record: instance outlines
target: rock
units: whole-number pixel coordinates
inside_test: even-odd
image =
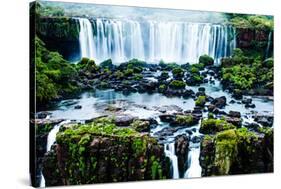
[[[38,112],[36,115],[36,119],[44,119],[49,115],[51,114],[48,112]]]
[[[80,105],[76,105],[75,107],[74,105],[74,109],[82,109],[82,106]]]
[[[212,104],[216,106],[216,107],[222,109],[220,108],[224,108],[226,104],[226,97],[225,96],[221,96],[221,97],[216,98],[210,103]]]
[[[150,130],[150,122],[147,120],[134,120],[133,124],[132,122],[130,126],[134,129],[139,132],[149,132]]]
[[[188,151],[189,143],[189,138],[185,135],[180,135],[176,137],[175,142],[175,152],[178,158],[178,162],[179,174],[180,177],[183,177],[185,171],[188,165],[187,164]]]
[[[198,90],[200,92],[204,92],[205,94],[205,89],[206,91],[205,87],[199,87]]]
[[[156,110],[162,113],[170,112],[174,113],[178,113],[183,111],[183,109],[176,105],[164,105],[166,106],[156,107]]]
[[[229,111],[228,116],[230,117],[234,117],[241,118],[241,113],[236,111]]]
[[[242,101],[243,104],[251,104],[252,103],[252,99],[250,98],[244,98]]]
[[[174,121],[176,116],[175,115],[167,114],[161,114],[163,115],[159,115],[159,117],[162,122],[166,122],[170,123],[170,122]]]
[[[273,172],[273,130],[268,130],[263,133],[257,133],[249,131],[245,128],[236,129],[226,130],[218,133],[214,136],[206,135],[201,142],[200,153],[200,164],[202,168],[202,176],[227,175],[245,174],[254,173],[258,173]]]
[[[245,108],[255,108],[256,107],[255,104],[245,104]]]
[[[238,127],[241,127],[242,125],[242,118],[236,117],[226,117],[226,121]]]
[[[191,138],[191,142],[194,143],[199,143],[201,141],[201,137],[199,136],[195,136]]]
[[[262,126],[269,127],[273,126],[273,121],[274,119],[273,114],[267,113],[269,114],[258,114],[254,115],[254,121],[256,121],[256,122],[261,124]]]
[[[185,90],[182,96],[184,96],[182,97],[186,99],[192,97],[193,97],[194,93],[195,94],[193,90],[189,89]]]
[[[230,104],[234,104],[235,102],[235,100],[230,100],[229,102]]]
[[[192,126],[198,123],[199,119],[198,119],[191,114],[187,114],[183,115],[176,115],[175,119],[169,124],[172,126]]]
[[[136,118],[136,117],[129,115],[119,115],[115,117],[115,124],[118,126],[129,126]]]

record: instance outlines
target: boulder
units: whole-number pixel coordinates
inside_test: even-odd
[[[115,117],[115,124],[118,126],[129,126],[136,118],[136,117],[129,115],[119,115]]]
[[[210,103],[212,104],[216,106],[216,107],[222,109],[220,108],[224,108],[226,105],[226,97],[225,96],[221,96],[221,97],[216,98]]]
[[[186,135],[178,135],[175,140],[175,152],[178,158],[178,162],[179,174],[180,178],[184,176],[184,172],[187,168],[188,164],[187,159],[188,155],[189,139]]]

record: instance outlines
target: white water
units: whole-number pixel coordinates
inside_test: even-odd
[[[80,28],[79,39],[81,55],[83,57],[87,57],[93,59],[95,58],[96,52],[95,46],[94,43],[92,26],[89,20],[88,19],[80,18],[79,20]]]
[[[266,51],[265,56],[265,58],[269,58],[269,54],[270,48],[272,41],[272,30],[269,34],[268,39]]]
[[[173,179],[177,179],[179,178],[178,163],[178,159],[175,153],[175,145],[172,141],[172,143],[166,144],[164,144],[165,154],[168,158],[169,157],[172,163],[173,173],[172,177]]]
[[[199,146],[198,148],[191,148],[188,154],[188,163],[190,166],[187,170],[184,175],[184,178],[188,178],[201,177],[201,171],[202,169],[199,163],[200,150]]]
[[[51,146],[55,143],[56,139],[56,135],[58,132],[61,126],[65,124],[70,123],[70,120],[65,120],[67,121],[62,121],[62,122],[54,126],[54,128],[49,132],[47,140],[47,146],[46,150],[47,148],[46,152],[50,151],[51,150]],[[43,175],[41,171],[41,176],[40,187],[45,187],[45,180]]]
[[[236,45],[235,38],[235,30],[231,26],[208,23],[169,22],[142,21],[130,20],[106,20],[98,18],[91,23],[87,18],[79,18],[80,28],[80,35],[81,57],[93,58],[98,63],[110,58],[117,64],[135,58],[152,63],[158,63],[161,59],[165,62],[190,63],[197,63],[200,56],[204,54],[210,55],[218,63],[220,58],[231,55],[233,49]]]

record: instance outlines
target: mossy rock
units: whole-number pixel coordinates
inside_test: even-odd
[[[201,123],[199,131],[204,134],[216,134],[214,133],[219,132],[225,130],[237,128],[235,126],[231,124],[224,120],[218,119],[206,119],[201,122]]]
[[[184,89],[186,85],[184,81],[176,80],[172,80],[174,81],[170,82],[169,87],[172,89]]]
[[[199,57],[199,63],[203,63],[205,67],[206,66],[210,66],[214,64],[214,59],[211,57],[207,55],[203,55]]]

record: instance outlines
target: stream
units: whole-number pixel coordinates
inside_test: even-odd
[[[63,119],[64,121],[54,127],[48,135],[47,150],[48,152],[55,141],[55,137],[61,125],[68,123],[72,121],[78,122],[90,119],[104,115],[113,115],[105,110],[110,106],[121,108],[121,114],[129,115],[144,119],[145,118],[154,118],[158,123],[156,127],[151,128],[150,135],[153,137],[157,137],[157,133],[171,127],[168,123],[160,122],[159,115],[163,114],[158,110],[162,107],[173,107],[165,113],[171,113],[178,109],[187,110],[191,110],[195,107],[195,102],[192,98],[186,99],[179,97],[167,97],[161,94],[157,93],[150,94],[146,93],[132,93],[128,95],[125,95],[121,92],[117,92],[111,89],[106,90],[94,90],[90,92],[83,92],[78,98],[63,100],[59,102],[54,106],[47,110],[50,114],[49,119]],[[175,137],[184,134],[190,137],[189,151],[187,159],[187,170],[185,171],[184,178],[188,178],[201,177],[201,168],[199,162],[200,148],[200,137],[203,135],[199,132],[200,122],[196,125],[191,127],[183,127],[175,128],[173,134],[167,136],[158,143],[163,143],[166,156],[171,160],[171,170],[172,178],[179,178],[178,163],[177,157],[175,154]],[[207,83],[194,87],[186,87],[196,92],[199,87],[205,87],[207,96],[208,95],[215,97],[225,96],[227,100],[227,106],[222,110],[228,113],[231,110],[240,112],[244,123],[253,122],[252,116],[254,112],[263,113],[273,112],[273,99],[268,97],[252,97],[252,102],[257,107],[248,109],[244,107],[244,104],[238,103],[229,103],[230,100],[234,100],[231,96],[231,94],[222,90],[222,86],[217,79],[214,84]],[[44,179],[42,175],[41,186],[44,187]],[[207,118],[207,112],[203,112],[203,118]],[[80,105],[82,109],[75,109],[76,105]],[[194,137],[199,138],[199,140],[193,140]]]

